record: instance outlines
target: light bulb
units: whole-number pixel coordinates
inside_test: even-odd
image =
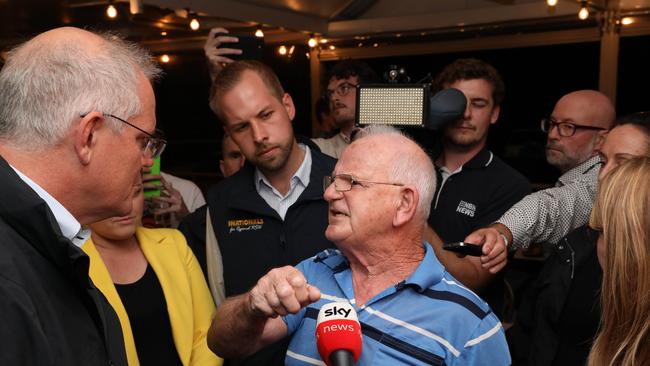
[[[622,17],[621,23],[624,25],[629,25],[633,23],[634,21],[634,19],[630,17],[624,17],[623,19]]]
[[[112,19],[117,17],[117,9],[111,4],[107,7],[106,12],[107,16]]]
[[[278,48],[278,53],[283,56],[287,54],[287,50],[286,46],[282,45]]]
[[[169,63],[171,59],[170,59],[169,55],[165,54],[164,54],[160,57],[160,61],[163,63]]]
[[[195,31],[199,29],[200,28],[200,24],[198,20],[199,19],[193,18],[190,22],[190,28]]]
[[[558,0],[547,0],[547,5],[550,6],[556,6],[558,2]]]
[[[580,10],[578,14],[579,19],[584,20],[588,18],[589,16],[589,11],[586,6],[583,6]]]
[[[312,48],[316,46],[318,44],[317,40],[313,37],[311,37],[308,41],[308,46]]]
[[[129,0],[130,6],[130,13],[134,15],[137,14],[142,14],[143,12],[143,5],[142,0]]]
[[[264,34],[261,28],[258,28],[255,33],[255,36],[259,38],[263,38],[264,36]]]

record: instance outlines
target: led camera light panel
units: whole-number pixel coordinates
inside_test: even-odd
[[[375,124],[409,126],[416,126],[420,127],[424,126],[427,106],[425,102],[428,97],[428,90],[426,86],[422,85],[387,84],[385,85],[359,85],[357,92],[357,112],[356,125],[361,126]]]

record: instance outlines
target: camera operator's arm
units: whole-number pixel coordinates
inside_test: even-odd
[[[287,335],[287,326],[279,316],[298,313],[302,308],[320,299],[320,291],[315,287],[308,284],[303,274],[294,267],[287,266],[274,269],[260,279],[254,288],[246,294],[227,299],[217,310],[208,333],[208,346],[218,355],[225,358],[238,358],[250,355],[264,346],[279,340]]]
[[[478,293],[479,291],[492,281],[495,273],[506,265],[507,258],[507,251],[503,248],[496,246],[484,246],[483,251],[484,255],[480,257],[464,256],[443,249],[442,241],[430,226],[426,225],[424,235],[425,239],[431,244],[438,259],[444,266],[448,272],[463,284]],[[484,268],[483,262],[491,262],[491,268]]]
[[[208,63],[208,67],[212,83],[214,82],[218,74],[225,64],[235,62],[226,56],[231,55],[238,55],[242,53],[242,50],[235,48],[225,48],[219,47],[224,43],[235,43],[239,41],[237,37],[233,37],[225,35],[220,35],[216,36],[217,34],[222,33],[227,34],[228,30],[224,28],[219,27],[210,29],[208,37],[204,46],[204,52]]]

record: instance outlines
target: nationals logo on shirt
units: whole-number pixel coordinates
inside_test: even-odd
[[[240,219],[228,220],[227,222],[229,233],[238,232],[250,231],[255,230],[260,230],[264,224],[264,220],[261,218],[255,218],[251,219]]]

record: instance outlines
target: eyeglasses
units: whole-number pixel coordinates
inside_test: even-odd
[[[573,136],[578,129],[593,130],[607,130],[606,128],[602,128],[598,127],[581,125],[576,124],[567,122],[557,122],[550,118],[545,118],[541,120],[541,130],[546,133],[548,133],[554,128],[552,127],[557,127],[559,135],[563,137],[569,137]]]
[[[341,192],[346,192],[351,190],[353,185],[357,185],[364,186],[364,184],[377,184],[399,186],[405,186],[401,183],[380,182],[360,180],[356,179],[348,174],[341,174],[337,175],[329,176],[324,176],[323,185],[325,191],[333,182],[336,191]]]
[[[336,93],[337,95],[342,97],[347,95],[350,91],[351,89],[356,87],[356,84],[352,84],[346,82],[341,84],[333,90],[327,90],[326,93],[327,98],[329,99]]]
[[[167,144],[166,140],[160,138],[155,136],[144,130],[134,125],[123,119],[111,114],[102,114],[107,117],[111,117],[116,119],[136,129],[145,134],[146,134],[147,138],[143,140],[143,142],[141,145],[141,149],[144,156],[154,159],[158,158],[161,155]]]
[[[113,118],[126,124],[132,127],[145,134],[146,138],[142,140],[141,146],[141,150],[144,156],[148,158],[156,159],[161,155],[167,144],[167,141],[152,134],[142,129],[123,119],[111,114],[103,113],[103,116]],[[81,114],[81,119],[87,115],[85,114]]]

